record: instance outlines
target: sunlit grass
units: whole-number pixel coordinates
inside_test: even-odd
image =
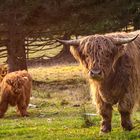
[[[56,56],[62,49],[62,46],[52,49],[49,50],[50,47],[51,48],[54,46],[45,46],[44,49],[48,49],[47,51],[42,51],[40,49],[43,47],[41,46],[42,47],[37,47],[37,46],[32,48],[35,50],[39,50],[41,51],[37,51],[31,52],[29,52],[29,57],[30,59],[38,57],[44,56],[45,59],[47,59],[47,56],[50,57]]]
[[[32,75],[34,78],[34,80],[43,81],[49,83],[47,82],[56,81],[63,81],[71,79],[77,79],[82,78],[82,71],[80,67],[76,65],[64,66],[66,65],[57,65],[59,66],[44,67],[40,66],[42,67],[33,67],[29,69],[29,71]]]

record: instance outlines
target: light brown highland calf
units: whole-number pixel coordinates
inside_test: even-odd
[[[76,40],[57,40],[63,44],[72,45],[71,51],[75,58],[83,65],[86,70],[88,75],[91,88],[91,94],[93,99],[96,104],[97,109],[102,118],[101,127],[101,132],[107,132],[111,131],[112,107],[113,105],[118,104],[118,109],[120,113],[121,117],[121,124],[124,129],[129,131],[133,128],[131,120],[131,115],[135,107],[139,104],[140,100],[140,34],[140,30],[134,32],[128,33],[114,33],[102,35],[92,35]]]
[[[1,83],[0,98],[0,118],[2,118],[7,110],[8,109],[8,105],[15,106],[17,106],[17,113],[21,115],[22,116],[28,116],[27,109],[30,100],[32,84],[32,79],[28,72],[24,70],[22,71],[18,71],[9,73],[6,75]]]

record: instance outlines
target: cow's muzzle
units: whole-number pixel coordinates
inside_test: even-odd
[[[102,78],[102,74],[101,70],[90,70],[89,73],[89,77],[92,79],[101,80]]]

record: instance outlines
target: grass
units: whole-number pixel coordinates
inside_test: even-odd
[[[48,49],[47,51],[42,50],[42,47],[43,46],[37,47],[39,46],[34,46],[29,49],[37,50],[41,50],[39,51],[35,51],[35,53],[31,52],[29,52],[29,57],[30,59],[38,57],[45,56],[52,57],[56,55],[62,50],[62,46],[56,48],[52,45],[48,46],[50,45],[45,45],[43,48],[44,49]],[[46,43],[42,41],[43,42],[39,42],[37,41],[33,43],[32,44],[32,45],[36,45],[42,43]],[[52,49],[49,48],[54,48]],[[47,59],[49,58],[44,58]]]
[[[114,110],[112,123],[113,129],[111,133],[104,135],[99,135],[100,116],[90,116],[88,119],[94,124],[90,127],[86,127],[85,122],[83,115],[83,105],[85,97],[86,101],[85,107],[88,113],[96,113],[95,109],[88,98],[89,96],[88,84],[84,79],[82,75],[81,68],[76,65],[70,65],[68,66],[62,66],[42,67],[38,67],[30,68],[29,71],[33,77],[35,81],[33,85],[33,95],[31,99],[31,103],[36,105],[36,108],[31,107],[27,110],[29,110],[30,116],[25,118],[18,117],[15,112],[15,108],[10,107],[7,112],[4,119],[0,119],[0,140],[30,140],[28,139],[35,140],[140,140],[140,113],[139,111],[134,114],[133,119],[135,127],[133,131],[129,132],[124,132],[120,126],[120,116],[116,108]]]

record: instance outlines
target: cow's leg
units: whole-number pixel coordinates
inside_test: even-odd
[[[123,111],[120,112],[121,116],[121,124],[125,131],[126,130],[130,131],[134,128],[133,127],[131,120],[131,113],[129,112],[121,112]]]
[[[124,96],[124,98],[119,101],[118,105],[118,109],[121,115],[121,124],[125,131],[126,130],[130,131],[134,128],[133,127],[131,119],[131,115],[133,110],[134,104],[134,102],[132,101],[134,101],[132,97],[130,96],[128,95],[130,94],[126,94],[126,96]]]
[[[104,103],[100,110],[100,115],[102,116],[101,127],[101,131],[104,132],[110,132],[111,130],[111,126],[112,112],[112,106],[109,104]]]
[[[29,116],[27,111],[27,107],[19,104],[17,104],[18,109],[17,113],[21,113],[20,114],[22,117],[27,116]]]
[[[26,99],[25,103],[19,103],[17,104],[17,113],[18,115],[22,115],[23,116],[22,114],[25,114],[20,112],[28,112],[26,111],[28,107],[30,99]],[[28,114],[28,113],[27,114]],[[26,116],[26,115],[25,115]],[[28,115],[27,116],[28,116]]]
[[[23,101],[21,101],[17,103],[17,109],[18,107],[17,114],[19,111],[20,115],[24,117],[24,116],[28,116],[27,107],[26,103]]]
[[[26,102],[25,100],[26,104],[26,107],[28,107],[30,101],[30,97],[26,97]]]
[[[96,97],[96,104],[97,102],[96,106],[98,110],[98,111],[102,118],[101,125],[101,132],[105,132],[106,133],[111,131],[111,126],[112,112],[112,105],[109,104],[104,102],[98,94],[98,97]]]
[[[8,108],[8,103],[4,101],[3,100],[0,104],[0,118],[2,118],[7,110]]]

